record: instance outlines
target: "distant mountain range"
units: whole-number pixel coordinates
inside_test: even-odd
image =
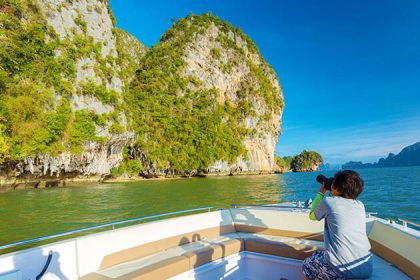
[[[318,167],[317,171],[332,171],[339,170],[341,169],[341,165],[340,164],[336,164],[324,163],[326,164],[322,164]]]
[[[348,162],[342,165],[342,169],[372,168],[390,167],[413,166],[420,166],[420,141],[414,144],[403,148],[401,152],[396,155],[392,153],[389,154],[387,158],[381,158],[378,162],[372,163],[365,163],[353,161]]]

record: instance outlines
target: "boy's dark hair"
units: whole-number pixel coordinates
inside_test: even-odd
[[[350,170],[344,170],[336,173],[334,177],[333,186],[334,189],[341,194],[342,197],[352,199],[356,199],[362,192],[364,188],[364,181],[362,180],[357,172]]]

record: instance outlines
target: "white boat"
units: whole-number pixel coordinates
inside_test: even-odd
[[[229,209],[222,209],[211,211],[211,207],[187,210],[116,222],[0,246],[0,250],[9,249],[13,247],[99,228],[109,228],[109,230],[65,240],[25,250],[0,255],[0,280],[55,279],[103,280],[116,279],[171,279],[175,280],[188,279],[248,279],[303,279],[302,270],[302,260],[313,253],[318,248],[323,247],[323,222],[312,221],[307,217],[310,210],[299,205],[236,206]],[[406,220],[401,225],[368,215],[366,228],[372,248],[374,268],[371,279],[420,279],[420,232],[407,226]],[[164,217],[166,219],[122,227],[125,224]],[[187,216],[167,218],[173,215],[186,214]],[[195,211],[205,211],[205,213],[191,214]]]

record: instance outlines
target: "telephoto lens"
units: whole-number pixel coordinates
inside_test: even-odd
[[[320,184],[324,183],[325,190],[326,189],[328,190],[331,191],[331,186],[333,182],[334,178],[330,177],[331,178],[328,178],[325,176],[321,174],[316,177],[316,181],[320,183]]]

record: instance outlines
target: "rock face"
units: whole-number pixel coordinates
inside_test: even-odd
[[[84,177],[102,178],[109,175],[114,168],[125,166],[119,174],[129,172],[146,176],[194,174],[198,172],[271,172],[275,169],[274,152],[280,127],[283,104],[282,91],[275,73],[264,60],[251,40],[239,30],[211,15],[191,16],[179,21],[164,34],[159,45],[149,50],[128,33],[115,27],[108,2],[99,0],[38,0],[39,5],[26,4],[20,8],[6,1],[0,5],[0,12],[5,13],[1,26],[6,26],[1,36],[10,37],[7,27],[9,21],[20,24],[19,32],[28,29],[32,21],[37,23],[42,31],[46,49],[54,52],[41,52],[31,59],[44,61],[49,69],[52,62],[58,70],[57,78],[52,80],[31,74],[29,70],[23,74],[0,64],[0,88],[6,88],[6,97],[0,105],[0,143],[5,143],[0,149],[0,171],[0,185],[14,178],[36,179]],[[14,83],[17,89],[30,87],[46,96],[39,102],[38,119],[32,109],[28,109],[33,116],[29,121],[30,131],[17,121],[13,122],[20,113],[13,110]],[[2,75],[14,77],[3,84]],[[12,43],[21,48],[19,40],[15,39]],[[39,131],[41,136],[31,136]]]
[[[115,29],[107,1],[97,1],[81,0],[77,1],[57,0],[40,0],[38,9],[31,9],[23,5],[19,7],[23,12],[22,25],[25,27],[31,23],[26,21],[34,20],[45,21],[46,26],[51,30],[46,37],[46,41],[56,41],[54,59],[72,63],[73,72],[70,77],[65,73],[61,73],[62,81],[67,82],[67,89],[71,94],[65,94],[56,87],[51,88],[53,92],[52,99],[56,105],[63,98],[68,99],[72,112],[85,111],[91,112],[96,117],[101,116],[106,119],[101,125],[95,124],[95,134],[104,141],[83,141],[81,152],[64,151],[56,155],[40,154],[33,156],[27,156],[20,159],[10,160],[0,167],[0,176],[8,178],[41,178],[83,176],[103,176],[109,174],[112,168],[117,167],[123,159],[123,147],[136,140],[134,133],[126,130],[127,121],[124,111],[117,109],[119,102],[108,102],[99,96],[97,91],[115,94],[116,99],[122,99],[122,93],[129,80],[129,75],[121,70],[121,66],[126,66],[134,59],[138,60],[145,53],[146,48],[136,40],[125,34],[124,38],[125,42],[129,39],[131,44],[126,46],[125,53],[119,56],[117,44],[123,44],[115,34],[121,32]],[[12,6],[8,6],[7,0],[3,10],[14,12]],[[111,129],[116,123],[120,126],[120,130],[116,132]],[[130,55],[136,58],[125,57]]]
[[[55,178],[70,178],[77,175],[88,176],[103,176],[109,174],[111,169],[119,165],[122,160],[123,147],[132,140],[132,135],[121,135],[119,136],[114,136],[108,140],[105,144],[101,144],[93,142],[85,144],[83,152],[79,155],[73,155],[69,153],[62,153],[57,156],[41,155],[34,157],[27,157],[17,161],[11,161],[5,166],[9,173],[2,174],[8,177],[12,177],[29,179],[34,178],[44,178],[48,179]]]
[[[98,59],[93,57],[90,52],[76,61],[76,78],[73,83],[77,86],[79,84],[88,81],[93,81],[98,84],[105,82],[107,89],[122,93],[123,83],[118,72],[118,67],[114,62],[117,58],[116,38],[113,33],[114,25],[109,10],[109,4],[105,1],[96,1],[82,0],[78,1],[56,0],[39,0],[41,11],[44,15],[48,25],[51,26],[58,36],[60,41],[69,40],[70,43],[76,44],[76,36],[81,36],[93,39],[93,44],[100,46],[100,55]],[[95,69],[101,59],[109,58],[105,66],[113,72],[103,81]],[[60,57],[60,52],[58,51],[55,57]]]
[[[76,78],[73,84],[76,89],[82,84],[91,81],[98,85],[105,84],[107,90],[113,90],[121,95],[124,84],[119,72],[120,66],[116,63],[118,57],[116,37],[113,32],[114,26],[107,1],[81,0],[77,1],[57,0],[40,0],[40,4],[48,24],[56,31],[61,41],[68,39],[75,44],[74,36],[81,35],[93,39],[93,43],[101,46],[100,56],[96,58],[89,53],[76,62]],[[117,167],[123,158],[122,152],[124,147],[133,139],[134,134],[129,132],[118,134],[109,133],[108,129],[113,124],[112,120],[104,128],[96,127],[96,134],[101,137],[107,137],[106,143],[84,142],[82,155],[74,156],[69,153],[62,153],[58,157],[42,156],[24,160],[34,162],[23,167],[23,174],[27,171],[36,176],[62,176],[66,174],[80,174],[84,176],[103,175],[109,174],[112,168]],[[114,106],[106,104],[94,96],[89,95],[85,96],[75,95],[69,99],[73,111],[87,109],[99,115],[106,114],[111,114],[115,112]],[[106,59],[105,67],[111,71],[105,79],[95,71],[99,64],[101,59]],[[122,124],[126,124],[126,117],[122,111],[117,118]],[[40,171],[39,164],[43,164]],[[34,170],[34,165],[39,170]]]
[[[248,42],[242,37],[242,33],[236,33],[233,29],[224,30],[217,25],[216,21],[212,21],[206,30],[196,36],[192,42],[186,47],[185,58],[187,65],[182,73],[182,77],[193,77],[201,81],[204,88],[215,89],[217,93],[216,98],[217,102],[222,105],[226,102],[237,105],[246,97],[251,104],[249,111],[244,113],[243,125],[248,129],[257,133],[247,135],[242,141],[247,151],[247,160],[240,156],[235,164],[230,165],[225,161],[219,161],[210,167],[211,170],[220,170],[239,169],[245,171],[273,171],[275,167],[274,159],[275,147],[280,129],[280,124],[282,109],[282,92],[276,75],[258,52],[252,52]],[[279,99],[272,99],[279,104],[278,109],[273,109],[273,104],[269,104],[263,97],[260,91],[261,85],[256,76],[252,71],[250,67],[255,67],[265,75],[272,88],[270,93]],[[240,96],[239,91],[251,91],[247,97]],[[226,40],[235,46],[227,48],[222,40]],[[191,17],[192,25],[195,17]]]

